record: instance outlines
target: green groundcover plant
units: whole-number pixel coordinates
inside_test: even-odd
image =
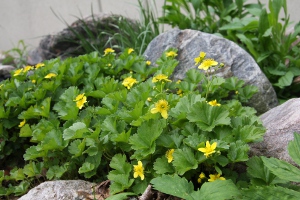
[[[109,179],[111,199],[141,194],[150,183],[160,191],[187,199],[199,199],[199,195],[212,199],[248,198],[252,192],[259,194],[266,189],[271,193],[276,191],[285,195],[295,195],[300,194],[287,181],[299,181],[292,178],[292,173],[300,173],[291,166],[272,158],[248,158],[249,143],[261,141],[265,130],[254,109],[242,105],[258,90],[253,86],[245,86],[243,81],[233,77],[226,79],[208,75],[210,70],[221,68],[223,64],[207,57],[204,51],[195,59],[195,69],[189,70],[183,80],[169,80],[177,63],[177,49],[168,49],[154,64],[135,53],[134,49],[129,48],[117,55],[113,48],[106,48],[103,55],[96,52],[62,61],[58,58],[13,71],[11,79],[0,82],[0,196],[21,195],[37,183],[47,180],[68,179],[82,179],[99,182]],[[290,145],[295,158],[299,156],[299,140]],[[249,175],[237,171],[239,165],[247,161]],[[282,171],[273,168],[274,164],[284,164]],[[278,183],[287,185],[279,188]],[[290,175],[284,178],[284,172]]]
[[[238,44],[250,53],[273,85],[280,100],[284,100],[300,96],[300,83],[299,79],[300,75],[300,42],[299,37],[300,27],[298,22],[292,28],[287,9],[287,0],[269,0],[268,5],[268,9],[259,1],[256,3],[246,3],[246,0],[165,0],[165,4],[163,7],[164,13],[157,23],[167,24],[182,29],[194,29],[209,33],[215,34],[228,39]]]

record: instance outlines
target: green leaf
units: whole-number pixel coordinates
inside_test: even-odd
[[[205,75],[204,74],[200,72],[200,70],[195,69],[191,69],[187,71],[184,80],[191,83],[199,84],[201,80],[202,81],[205,77]]]
[[[252,39],[250,39],[243,34],[236,34],[236,35],[247,47],[247,48],[256,60],[258,56],[258,52],[257,52],[255,47],[254,46],[253,42],[250,40]]]
[[[26,180],[23,181],[18,184],[18,185],[14,187],[14,192],[15,196],[19,196],[25,194],[28,190],[30,186],[30,182]]]
[[[246,85],[245,87],[241,88],[238,89],[238,97],[241,102],[248,102],[248,101],[254,94],[258,92],[258,90],[256,86],[250,85]]]
[[[152,90],[152,86],[151,84],[147,82],[145,82],[138,84],[136,87],[132,88],[128,94],[127,93],[127,98],[126,102],[127,102],[133,107],[135,107],[136,102],[140,102],[141,101],[145,102],[150,95],[151,97],[150,93]]]
[[[220,200],[231,199],[234,197],[238,198],[239,197],[241,193],[240,192],[234,183],[230,180],[216,180],[216,181],[204,183],[198,191],[191,193],[192,199],[197,200],[197,199],[214,200]]]
[[[288,148],[289,154],[295,163],[297,163],[300,167],[300,134],[296,133],[294,133],[294,140],[290,142],[289,141]]]
[[[233,22],[229,24],[224,25],[218,29],[222,30],[239,30],[243,28],[244,26],[242,22],[238,21],[237,22]]]
[[[68,171],[68,163],[66,163],[62,166],[54,165],[49,168],[46,174],[47,179],[51,180],[53,179],[57,179],[61,178],[66,171]]]
[[[79,89],[78,91],[77,87],[69,87],[69,88],[65,90],[63,94],[60,96],[59,101],[54,105],[53,110],[55,110],[57,112],[61,119],[65,120],[76,119],[78,114],[79,108],[76,107],[76,103],[74,100],[79,93]]]
[[[223,167],[224,167],[229,163],[229,159],[228,161],[227,157],[220,155],[215,158],[215,159],[217,163],[218,163]]]
[[[123,191],[129,188],[131,188],[130,187],[134,181],[134,179],[129,179],[128,175],[124,174],[110,174],[107,176],[109,180],[113,181],[111,185],[110,186],[110,192],[111,194],[115,194]]]
[[[23,156],[25,161],[26,160],[33,160],[37,158],[46,156],[46,152],[43,150],[41,151],[37,150],[37,146],[29,146],[31,147],[27,148],[25,154]]]
[[[108,200],[124,200],[128,199],[128,196],[133,196],[137,195],[135,193],[127,192],[122,192],[124,193],[117,194],[110,196],[107,198],[105,199]]]
[[[178,197],[185,199],[191,199],[191,195],[190,194],[194,191],[194,187],[192,183],[187,181],[185,178],[182,178],[177,175],[172,176],[170,175],[163,175],[160,177],[158,177],[151,180],[151,184],[153,184],[154,189],[164,193]]]
[[[91,171],[95,168],[94,164],[88,162],[84,162],[82,166],[79,168],[78,173],[80,174],[85,173]]]
[[[262,160],[265,166],[275,175],[281,179],[289,181],[300,182],[300,170],[296,167],[291,164],[281,160],[275,158],[271,158],[261,157]]]
[[[130,188],[130,187],[134,181],[134,180],[129,178],[130,174],[132,170],[132,166],[128,163],[126,161],[126,155],[116,154],[112,159],[109,166],[115,170],[110,171],[107,177],[112,182],[110,186],[110,192],[111,194],[115,194],[123,191],[126,189]]]
[[[31,137],[32,135],[32,131],[29,124],[26,124],[21,128],[19,136],[22,137]]]
[[[85,163],[89,163],[91,164],[89,168],[86,168],[86,171],[84,173],[84,177],[88,179],[89,178],[90,178],[96,174],[97,172],[98,166],[100,165],[102,157],[102,151],[98,151],[96,155],[90,156],[89,156],[85,159]]]
[[[227,109],[226,109],[221,106],[210,106],[208,103],[204,102],[197,102],[191,106],[190,111],[187,115],[187,119],[188,118],[190,122],[195,122],[199,128],[205,131],[212,131],[214,127],[222,125],[229,125],[230,123],[229,113]]]
[[[265,128],[261,127],[259,127],[251,125],[245,125],[242,127],[240,126],[232,130],[232,134],[229,136],[233,137],[233,140],[240,140],[246,143],[258,141],[261,141],[265,132]]]
[[[243,199],[248,200],[258,199],[265,200],[281,200],[285,199],[292,200],[298,200],[300,196],[300,192],[286,188],[280,187],[270,186],[266,186],[264,187],[255,187],[248,189],[242,190]]]
[[[61,150],[65,148],[67,146],[68,142],[63,139],[61,131],[58,129],[54,129],[47,133],[43,141],[37,146],[37,150],[41,151],[42,150],[46,151],[49,150]]]
[[[287,87],[285,86],[290,86],[292,83],[294,76],[294,74],[290,71],[288,71],[285,75],[279,78],[278,83],[274,84],[274,85],[279,87],[282,88]]]
[[[198,167],[198,163],[191,148],[185,148],[181,149],[176,149],[173,154],[174,159],[173,164],[175,168],[179,175],[183,175],[186,172],[192,169],[196,169]]]
[[[110,172],[124,174],[129,174],[131,172],[132,168],[130,164],[126,162],[126,157],[125,155],[117,154],[111,159],[111,160],[110,164],[109,164],[111,168],[115,169],[114,170]]]
[[[225,82],[223,83],[223,87],[229,90],[235,91],[239,88],[240,88],[244,85],[244,81],[242,80],[240,80],[236,77],[232,77],[225,79]]]
[[[186,96],[182,97],[176,105],[174,109],[173,107],[170,111],[170,115],[175,118],[179,118],[184,119],[186,118],[186,113],[188,113],[192,105],[193,105],[197,102],[200,102],[205,101],[205,98],[202,98],[201,95],[197,95],[193,93],[191,93]]]
[[[254,156],[256,157],[251,157],[246,163],[248,167],[247,170],[247,172],[250,176],[256,183],[256,185],[269,185],[275,182],[275,180],[276,176],[270,172],[270,171],[264,164],[264,163],[260,157],[258,157]]]
[[[49,117],[50,107],[51,99],[50,97],[45,99],[44,99],[41,104],[33,106],[32,106],[25,111],[24,111],[18,116],[20,117],[18,118],[25,119],[37,118],[41,116],[44,117]]]
[[[143,109],[144,101],[139,101],[141,102],[137,102],[132,110],[128,111],[127,110],[123,113],[121,113],[122,115],[120,117],[125,120],[129,122],[129,123],[134,120],[136,120],[143,115]]]
[[[174,168],[171,163],[168,163],[168,161],[166,157],[161,157],[163,158],[157,158],[153,165],[153,169],[157,172],[155,173],[159,174],[174,173],[175,172]]]
[[[233,162],[241,162],[246,161],[248,160],[248,156],[249,146],[240,140],[239,140],[234,143],[231,143],[228,152],[227,157]]]
[[[131,135],[131,128],[129,131],[125,132],[125,131],[117,135],[115,136],[117,137],[112,138],[112,141],[119,142],[128,143],[130,135]]]
[[[102,125],[102,129],[106,131],[108,131],[115,134],[118,134],[117,125],[117,121],[116,117],[112,116],[107,117],[103,122]]]
[[[155,143],[156,139],[160,136],[163,130],[163,129],[166,125],[166,121],[163,119],[159,120],[150,120],[145,122],[137,129],[137,133],[130,137],[129,140],[129,144],[133,145],[132,146],[132,149],[136,150],[136,151],[132,157],[136,157],[136,159],[140,160],[153,153],[154,153],[155,149]]]
[[[72,155],[73,153],[73,157],[76,157],[81,156],[83,151],[84,151],[85,147],[85,139],[81,140],[77,139],[78,140],[75,140],[69,144],[68,149],[68,150]]]
[[[75,123],[71,126],[68,128],[64,130],[63,135],[64,140],[67,140],[81,138],[83,137],[83,133],[88,132],[90,131],[87,128],[85,123],[79,122],[77,122]]]
[[[25,178],[25,176],[23,172],[23,169],[21,168],[19,169],[15,168],[11,170],[10,173],[10,178],[15,180],[17,181],[24,180]]]
[[[195,150],[196,150],[200,147],[197,146],[202,142],[206,142],[206,138],[203,134],[193,133],[194,134],[190,135],[183,140],[185,144],[189,146]]]

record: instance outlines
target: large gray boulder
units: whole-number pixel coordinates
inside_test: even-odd
[[[215,72],[216,76],[228,77],[235,76],[249,84],[257,86],[259,91],[253,97],[249,102],[249,106],[253,107],[257,110],[259,114],[263,113],[278,105],[276,94],[271,84],[252,57],[243,49],[233,42],[215,35],[187,29],[187,30],[172,29],[172,30],[166,32],[159,35],[151,41],[143,55],[153,63],[161,56],[162,52],[172,47],[178,49],[178,54],[177,58],[180,64],[176,68],[171,78],[175,80],[184,78],[185,74],[189,69],[196,68],[194,61],[194,58],[199,56],[200,51],[207,52],[206,57],[215,59],[216,61],[224,63],[224,67]]]
[[[300,98],[295,98],[289,100],[281,105],[276,107],[272,109],[260,116],[264,126],[267,130],[264,136],[263,141],[259,143],[255,143],[251,144],[250,155],[253,156],[259,156],[274,157],[288,162],[292,164],[296,164],[292,160],[288,153],[287,147],[289,142],[294,139],[294,134],[295,132],[300,134]]]

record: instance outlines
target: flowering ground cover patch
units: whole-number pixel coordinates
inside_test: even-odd
[[[116,195],[120,193],[140,195],[150,183],[159,191],[186,199],[198,199],[199,195],[203,195],[210,199],[216,198],[223,199],[238,198],[244,195],[243,190],[248,191],[252,182],[251,177],[241,176],[235,171],[237,163],[248,161],[249,142],[261,141],[265,131],[254,109],[243,105],[257,90],[252,86],[245,86],[244,82],[234,77],[226,79],[208,75],[211,69],[217,70],[224,65],[208,58],[204,52],[200,52],[199,57],[195,59],[196,68],[187,72],[184,80],[171,80],[172,73],[178,63],[176,49],[171,49],[163,53],[154,66],[142,57],[138,55],[130,48],[117,55],[113,49],[106,49],[103,54],[93,53],[63,60],[55,59],[14,72],[12,78],[1,83],[0,92],[0,160],[1,164],[0,175],[0,195],[7,196],[11,194],[22,195],[37,181],[78,178],[98,182],[110,180],[110,196]],[[20,163],[13,163],[11,157],[20,159]],[[253,159],[248,165],[255,166]],[[255,173],[250,173],[256,178]]]

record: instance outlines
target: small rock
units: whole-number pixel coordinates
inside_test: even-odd
[[[11,77],[11,76],[10,72],[16,69],[16,68],[10,65],[1,65],[0,63],[0,82]]]
[[[29,191],[26,195],[22,196],[19,200],[84,200],[79,196],[82,196],[78,193],[89,193],[94,185],[94,184],[86,181],[80,180],[61,180],[57,181],[49,181],[42,183]]]

